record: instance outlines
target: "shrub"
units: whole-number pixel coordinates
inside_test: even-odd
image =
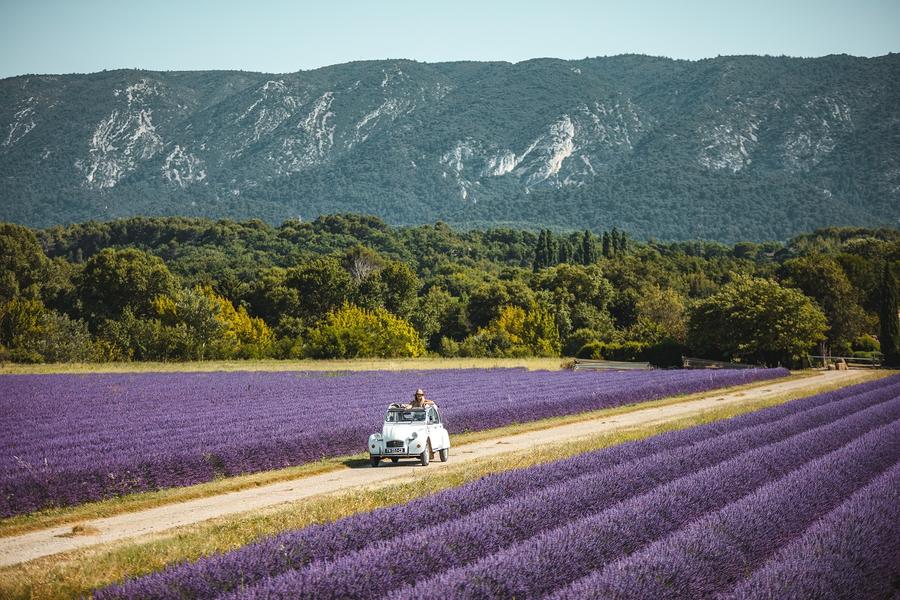
[[[34,363],[39,362],[87,362],[95,359],[95,348],[85,323],[48,309],[38,300],[28,300],[19,298],[9,301],[0,308],[0,347],[4,348],[2,354],[5,360]]]
[[[460,343],[456,351],[459,356],[523,357],[532,356],[558,356],[561,349],[560,338],[552,315],[546,310],[535,305],[527,311],[520,307],[509,305],[501,308],[499,315],[489,323],[487,327],[480,328],[476,334],[468,337]]]
[[[314,358],[413,357],[424,355],[424,344],[411,324],[381,308],[370,310],[363,309],[351,304],[345,304],[342,308],[331,312],[314,328],[310,330],[305,350],[306,356]]]
[[[580,328],[571,333],[566,340],[563,352],[565,356],[574,356],[579,355],[579,351],[586,345],[592,343],[599,343],[601,340],[601,335],[595,330],[587,328]]]
[[[648,362],[655,367],[677,367],[682,365],[682,356],[688,353],[688,347],[670,339],[654,344],[648,344],[632,341],[617,343],[590,342],[581,347],[577,354],[578,358],[634,362]]]
[[[648,346],[643,353],[643,359],[656,367],[666,368],[673,367],[681,367],[683,363],[682,357],[690,353],[688,347],[672,339],[664,340],[659,343]]]
[[[879,341],[871,335],[865,334],[855,339],[853,344],[853,348],[855,351],[868,352],[877,352],[881,349]]]
[[[629,341],[617,343],[593,342],[585,345],[578,353],[578,358],[584,358],[620,361],[636,362],[645,360],[643,355],[649,346],[640,342]]]

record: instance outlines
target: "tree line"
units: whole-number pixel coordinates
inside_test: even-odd
[[[35,230],[12,224],[0,224],[0,360],[24,362],[186,360],[234,358],[322,358],[446,356],[573,356],[619,360],[648,360],[661,366],[679,365],[681,354],[754,363],[799,365],[808,353],[882,355],[894,364],[898,356],[897,285],[894,275],[900,261],[900,232],[894,229],[828,229],[802,235],[782,244],[638,241],[619,230],[564,232],[507,229],[457,231],[444,224],[393,228],[373,216],[327,215],[310,222],[289,221],[276,228],[259,221],[240,222],[177,217],[137,218]]]

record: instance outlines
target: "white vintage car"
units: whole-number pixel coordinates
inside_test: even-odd
[[[369,435],[368,446],[371,466],[378,466],[382,459],[391,459],[395,464],[401,458],[418,458],[423,466],[427,466],[436,452],[443,463],[449,459],[450,440],[448,433],[441,422],[440,415],[436,406],[432,405],[422,408],[410,408],[392,404],[386,412],[382,432]]]

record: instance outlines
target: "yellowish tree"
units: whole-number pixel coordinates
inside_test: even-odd
[[[382,308],[367,310],[346,302],[342,307],[327,314],[317,326],[310,330],[306,342],[305,353],[312,358],[417,357],[425,353],[424,342],[410,323]]]
[[[236,308],[230,300],[215,293],[212,288],[207,286],[199,290],[213,305],[216,319],[223,325],[225,342],[236,347],[250,346],[262,350],[269,347],[275,339],[271,330],[262,319],[250,316],[245,307],[241,306]]]

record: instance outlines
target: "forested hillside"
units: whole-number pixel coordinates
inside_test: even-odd
[[[0,80],[0,219],[38,227],[135,215],[174,215],[263,220],[272,224],[342,212],[376,214],[392,224],[447,222],[455,226],[604,231],[616,227],[639,239],[782,240],[823,225],[896,226],[900,213],[900,55],[863,59],[840,55],[814,59],[748,56],[686,61],[632,55],[570,61],[542,59],[513,64],[464,62],[430,64],[399,60],[351,63],[296,73],[112,71],[85,75],[30,75]]]
[[[19,361],[122,360],[178,360],[239,357],[309,357],[418,356],[429,353],[451,356],[580,356],[677,364],[682,353],[757,363],[799,364],[806,352],[873,353],[880,348],[889,359],[898,353],[896,268],[900,267],[900,232],[896,229],[828,229],[798,236],[786,243],[639,242],[620,230],[560,234],[512,229],[457,231],[444,224],[392,228],[376,217],[332,214],[307,223],[287,222],[277,228],[258,220],[242,222],[188,218],[137,218],[36,230],[0,223],[0,359]]]

